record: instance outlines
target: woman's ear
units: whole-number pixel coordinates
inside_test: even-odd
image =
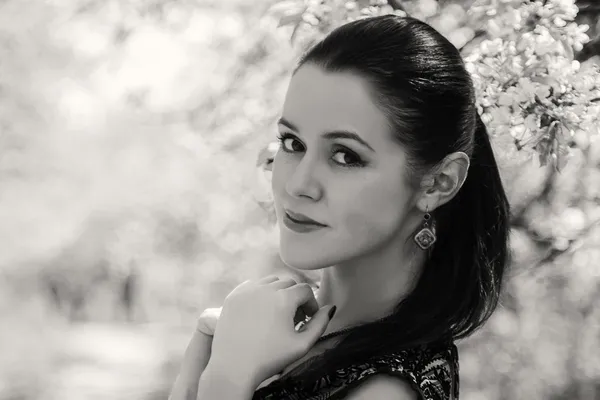
[[[438,167],[434,168],[432,172],[424,177],[422,186],[423,190],[417,204],[418,208],[424,212],[427,210],[432,211],[450,201],[458,192],[466,180],[470,163],[469,157],[463,152],[455,152],[445,157]]]

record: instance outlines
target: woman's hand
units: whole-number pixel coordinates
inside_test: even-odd
[[[222,307],[216,308],[208,308],[203,311],[198,320],[197,326],[197,330],[204,334],[208,336],[214,336],[215,329],[221,313]]]
[[[234,382],[242,381],[249,386],[255,385],[254,389],[264,380],[282,371],[285,367],[305,355],[325,331],[330,319],[329,313],[333,307],[329,306],[319,307],[309,284],[298,284],[292,279],[279,280],[277,276],[269,276],[256,281],[246,281],[239,285],[226,297],[214,336],[212,346],[212,355],[207,369],[217,370],[220,374],[225,374]],[[299,311],[311,318],[302,330],[296,331],[294,319]]]

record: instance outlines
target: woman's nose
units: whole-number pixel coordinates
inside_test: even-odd
[[[295,197],[308,197],[314,200],[320,199],[322,192],[322,188],[319,178],[319,174],[316,163],[305,156],[296,166],[286,184],[286,190],[289,195]]]

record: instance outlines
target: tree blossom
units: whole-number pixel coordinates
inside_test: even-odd
[[[594,124],[598,117],[596,103],[600,94],[600,73],[597,67],[581,70],[580,63],[574,60],[574,51],[580,51],[589,38],[585,33],[589,27],[574,22],[578,9],[573,0],[524,1],[520,0],[476,0],[468,13],[473,18],[487,17],[486,30],[491,38],[482,42],[465,58],[466,66],[474,81],[478,110],[492,135],[511,135],[517,149],[539,154],[542,165],[550,161],[559,169],[566,162],[569,148],[591,140],[581,139],[582,131],[590,135],[598,134],[596,130],[584,128]],[[292,36],[303,50],[343,23],[362,18],[390,14],[406,16],[407,12],[394,8],[385,0],[371,0],[367,7],[360,7],[359,2],[352,0],[301,0],[281,2],[291,9],[302,11],[294,13],[298,18],[288,18],[284,24],[294,25]],[[436,3],[421,1],[415,9],[418,17],[428,18],[437,8]],[[580,139],[573,139],[577,131]]]

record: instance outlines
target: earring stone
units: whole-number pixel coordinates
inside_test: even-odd
[[[417,244],[421,249],[425,250],[431,247],[435,242],[437,238],[432,230],[428,228],[423,228],[415,235],[414,239]]]
[[[432,246],[436,242],[437,238],[435,234],[435,228],[429,228],[429,220],[431,219],[431,215],[427,212],[424,216],[423,228],[415,235],[414,239],[417,244],[422,250],[426,250]]]

